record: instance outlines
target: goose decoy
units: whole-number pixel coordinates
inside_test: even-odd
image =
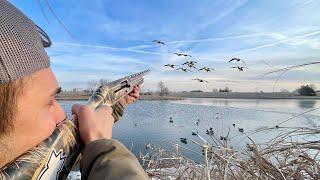
[[[209,130],[206,130],[206,134],[211,135],[215,134],[214,133],[213,130],[214,129],[210,127]]]
[[[221,136],[220,135],[220,140],[227,141],[227,137]]]
[[[242,133],[244,132],[244,129],[242,128],[238,128],[238,131]]]
[[[187,138],[180,138],[180,142],[185,143],[183,144],[187,144]]]

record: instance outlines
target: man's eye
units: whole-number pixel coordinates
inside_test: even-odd
[[[56,100],[54,99],[53,99],[49,101],[48,105],[50,106],[54,104]]]

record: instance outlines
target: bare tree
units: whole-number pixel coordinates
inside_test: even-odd
[[[166,86],[164,89],[164,92],[163,92],[165,96],[168,96],[169,94],[169,90]]]
[[[98,82],[95,80],[88,80],[87,82],[87,86],[86,91],[89,93],[93,93],[93,91],[95,91],[98,85]]]
[[[223,88],[225,89],[219,89],[219,92],[228,92],[226,93],[231,92],[233,91],[228,87]]]
[[[87,83],[87,88],[84,90],[89,93],[93,93],[99,86],[105,85],[111,81],[107,79],[102,79],[104,78],[97,80],[88,80]]]
[[[212,92],[215,93],[217,93],[219,91],[215,88],[213,88]]]
[[[110,82],[112,82],[108,79],[102,79],[104,78],[100,79],[98,85],[100,86],[108,84]]]
[[[160,81],[158,84],[158,89],[160,97],[161,96],[168,95],[169,93],[169,89],[164,85],[163,81]]]

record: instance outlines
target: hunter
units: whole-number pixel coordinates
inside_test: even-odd
[[[51,41],[47,38],[46,34],[19,10],[6,0],[0,0],[0,147],[0,167],[4,166],[18,157],[50,136],[58,124],[66,119],[66,114],[63,109],[55,98],[60,89],[55,76],[50,66],[50,60],[44,48],[49,46]],[[112,139],[112,130],[114,123],[113,109],[106,106],[94,110],[84,105],[76,104],[72,106],[72,112],[78,116],[80,136],[85,146],[82,152],[82,159],[80,163],[80,169],[83,179],[149,179],[135,156],[122,144],[119,141]],[[125,106],[134,102],[139,98],[140,87],[136,86],[132,92],[116,104],[118,109],[117,116],[122,116]]]

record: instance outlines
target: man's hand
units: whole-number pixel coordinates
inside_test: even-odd
[[[114,119],[112,115],[112,108],[107,106],[100,106],[98,109],[94,110],[89,107],[85,105],[76,104],[72,106],[72,113],[77,115],[78,119],[78,123],[80,134],[80,136],[85,145],[86,145],[91,142],[100,139],[111,139],[112,137],[112,130],[114,122]]]
[[[128,95],[118,101],[122,104],[121,105],[125,107],[126,106],[134,102],[139,98],[140,94],[140,90],[141,90],[139,85],[138,85],[134,87],[133,91],[128,94]]]
[[[112,108],[107,106],[100,106],[98,109],[94,110],[89,107],[85,105],[76,104],[72,106],[72,113],[77,115],[78,119],[79,125],[80,136],[85,145],[93,141],[100,139],[112,139],[112,130],[114,123],[114,118],[112,115]],[[130,93],[119,101],[123,107],[134,102],[139,98],[140,88],[139,86],[136,86],[131,93]]]

